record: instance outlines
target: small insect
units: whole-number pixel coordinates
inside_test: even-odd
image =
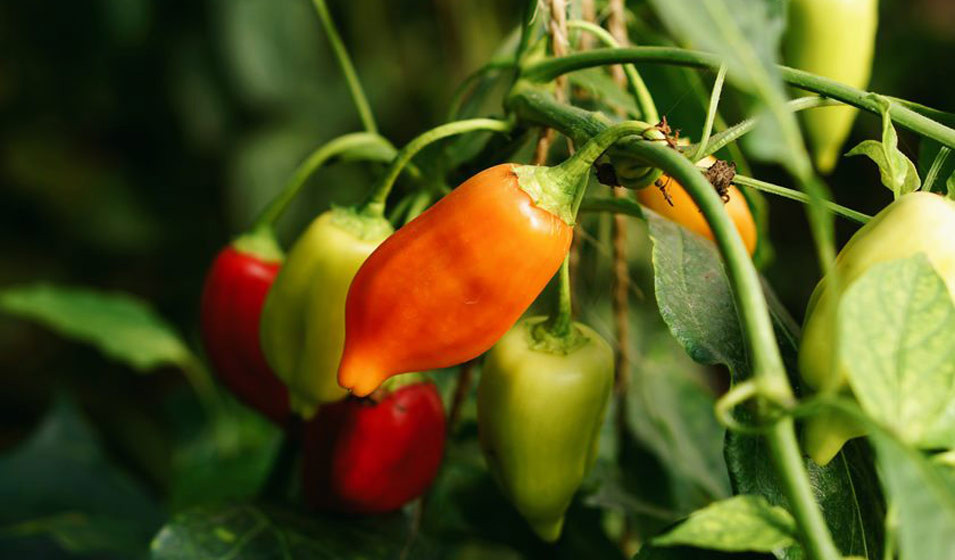
[[[667,190],[671,177],[667,176],[663,176],[655,181],[654,184],[660,191],[668,205],[672,207],[674,206],[674,204],[671,196]]]
[[[717,160],[705,171],[705,176],[720,196],[725,205],[730,201],[729,189],[736,173],[736,164],[732,162],[728,162],[724,160]]]
[[[666,116],[664,115],[659,123],[653,127],[664,135],[666,141],[669,147],[676,149],[678,144],[680,134],[680,130],[678,129],[674,131],[669,125]]]

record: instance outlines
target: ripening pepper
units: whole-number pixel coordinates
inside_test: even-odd
[[[789,0],[789,20],[783,43],[784,59],[789,66],[823,76],[859,89],[866,89],[871,74],[878,20],[878,0]],[[845,106],[812,109],[803,114],[805,129],[818,169],[826,174],[834,168],[843,145],[851,130],[858,109]]]
[[[596,457],[598,435],[613,384],[614,372],[613,352],[609,344],[597,333],[585,325],[573,322],[573,338],[555,341],[539,330],[545,328],[545,318],[536,317],[522,320],[494,345],[485,361],[478,389],[478,418],[480,443],[490,470],[505,494],[538,535],[550,543],[560,537],[565,513],[576,491]]]
[[[349,286],[356,272],[368,256],[394,230],[384,218],[363,216],[351,209],[335,208],[318,216],[295,243],[267,298],[262,316],[260,336],[266,359],[280,379],[289,387],[291,409],[305,418],[311,418],[320,404],[341,399],[348,393],[337,384],[336,374],[344,340],[345,301]]]
[[[813,292],[807,310],[799,356],[800,372],[807,385],[815,390],[848,391],[848,374],[843,356],[834,356],[835,348],[836,319],[835,314],[841,294],[873,265],[924,253],[955,297],[955,202],[932,193],[916,192],[903,196],[884,209],[857,232],[839,253],[835,265],[840,284],[839,294],[828,286],[828,277],[823,278]],[[862,429],[834,412],[828,416],[810,417],[803,426],[803,446],[817,464],[824,465],[835,456],[847,440],[864,434]]]
[[[430,485],[438,471],[443,455],[446,427],[443,405],[434,384],[411,373],[408,380],[397,378],[408,384],[398,387],[383,388],[371,398],[350,398],[322,406],[313,420],[307,424],[304,432],[302,477],[304,496],[311,506],[321,509],[348,513],[375,514],[393,511],[422,494]]]
[[[265,297],[282,264],[282,254],[271,235],[253,234],[241,237],[218,253],[205,279],[200,306],[200,319],[202,340],[213,369],[221,381],[242,401],[263,413],[278,424],[284,424],[289,416],[288,391],[269,367],[263,355],[259,340],[259,324]]]
[[[437,369],[473,359],[491,347],[522,315],[558,269],[568,251],[572,236],[572,216],[560,211],[568,202],[555,198],[550,171],[556,168],[502,164],[478,173],[387,239],[365,262],[351,283],[346,306],[346,340],[339,371],[339,383],[360,397],[370,394],[384,379],[399,373]]]
[[[715,240],[713,234],[706,220],[696,204],[680,183],[664,174],[658,181],[664,187],[649,186],[637,191],[637,198],[642,205],[696,233],[711,240]],[[757,228],[746,199],[736,186],[729,185],[726,195],[725,207],[751,256],[755,252],[757,244]],[[696,165],[708,167],[717,161],[714,157],[709,156]]]

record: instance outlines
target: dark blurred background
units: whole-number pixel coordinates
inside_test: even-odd
[[[246,226],[306,154],[325,140],[361,127],[342,79],[308,0],[91,0],[87,2],[0,1],[0,251],[0,287],[42,280],[130,292],[152,302],[190,341],[196,341],[196,310],[203,273],[216,251]],[[519,20],[520,3],[509,0],[449,0],[415,1],[352,0],[330,3],[384,134],[397,145],[444,120],[453,91],[462,78],[484,63]],[[122,440],[125,427],[137,425],[137,434],[148,433],[158,397],[183,384],[176,374],[135,377],[91,350],[14,319],[0,316],[0,449],[13,445],[27,433],[60,388],[67,387],[108,434]],[[947,0],[884,1],[872,90],[955,111],[955,4]],[[818,275],[801,205],[773,198],[770,224],[776,257],[765,273],[797,319]],[[361,197],[373,174],[352,165],[322,171],[291,215],[282,220],[281,237],[288,242],[307,219],[333,201],[348,202]],[[864,158],[844,159],[829,181],[838,202],[872,214],[891,200],[890,192],[879,185],[877,168]],[[697,99],[678,92],[656,101],[662,112],[679,114]],[[879,119],[868,115],[858,120],[851,144],[880,133]],[[901,147],[915,160],[918,141],[902,131]],[[776,169],[757,169],[761,179],[788,184]],[[838,221],[842,240],[855,229],[850,223]],[[698,124],[675,122],[691,137]],[[142,456],[131,462],[138,471],[151,462]],[[630,2],[635,13],[643,12],[642,2]]]

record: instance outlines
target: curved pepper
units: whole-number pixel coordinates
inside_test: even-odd
[[[789,21],[783,44],[785,62],[790,66],[829,78],[859,89],[866,88],[871,74],[878,20],[878,0],[789,0]],[[829,173],[835,166],[842,147],[850,132],[858,109],[852,107],[838,106],[811,110],[803,115],[806,132],[817,166],[822,173]]]
[[[424,492],[437,474],[443,455],[446,428],[443,405],[434,384],[429,382],[415,382],[378,397],[382,400],[351,398],[322,406],[313,420],[305,426],[302,475],[305,499],[314,507],[339,512],[371,514],[394,511]]]
[[[503,164],[478,173],[386,240],[364,263],[352,282],[346,305],[346,340],[339,371],[339,383],[360,397],[370,394],[383,380],[395,374],[446,367],[472,359],[489,349],[518,319],[554,275],[568,251],[573,231],[565,219],[540,206],[548,195],[547,177],[538,173],[549,168]]]
[[[814,290],[808,305],[799,355],[800,372],[807,385],[814,389],[833,391],[848,390],[846,364],[834,355],[835,314],[841,294],[873,265],[924,253],[955,297],[955,202],[932,193],[916,192],[903,196],[884,209],[856,233],[839,253],[835,265],[841,288],[837,294],[828,285],[827,277],[823,278]],[[839,419],[840,426],[833,427],[837,420],[811,416],[804,428],[804,444],[808,453],[819,464],[824,465],[832,459],[847,439],[863,434],[861,428]]]
[[[292,410],[309,419],[320,404],[341,399],[347,392],[337,385],[336,375],[344,341],[345,302],[349,286],[356,272],[368,256],[394,230],[384,218],[365,218],[353,210],[336,208],[317,217],[295,243],[267,298],[261,321],[261,339],[266,358],[276,373],[289,387]]]
[[[637,191],[637,198],[642,205],[696,233],[714,241],[713,234],[706,220],[696,204],[680,183],[664,174],[658,181],[663,187],[650,186]],[[730,216],[751,256],[757,247],[757,228],[752,214],[744,196],[735,185],[729,185],[726,194],[725,209]],[[716,162],[715,158],[709,156],[697,164],[707,168]]]
[[[243,248],[241,237],[237,242],[222,249],[214,261],[204,283],[200,307],[200,318],[202,339],[213,369],[221,381],[241,400],[264,414],[277,423],[284,424],[289,417],[288,392],[266,363],[259,342],[259,325],[264,299],[281,266],[281,256],[276,246],[274,252],[258,255]]]
[[[577,341],[569,347],[549,344],[547,338],[535,339],[535,329],[544,327],[544,317],[523,319],[493,347],[486,358],[478,389],[478,418],[480,443],[490,470],[506,495],[539,536],[546,541],[556,541],[561,532],[564,516],[576,490],[596,458],[598,435],[612,388],[614,375],[613,351],[608,343],[589,327],[573,322]]]

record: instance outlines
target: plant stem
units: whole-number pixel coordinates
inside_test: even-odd
[[[951,151],[948,147],[941,147],[932,164],[926,176],[922,189],[930,193],[939,173],[950,155]]]
[[[694,165],[676,151],[661,143],[636,140],[626,144],[628,155],[663,170],[682,185],[700,208],[710,226],[722,255],[752,359],[754,379],[763,395],[774,401],[784,403],[792,402],[794,398],[781,358],[758,274],[739,235],[714,189]],[[819,559],[836,559],[840,557],[823,518],[814,500],[808,476],[802,461],[791,418],[778,419],[768,432],[771,455],[810,555]],[[520,118],[559,128],[566,127],[573,134],[583,136],[588,125],[600,125],[582,117],[580,110],[547,102],[547,97],[535,97],[517,88],[512,106]],[[628,201],[614,200],[614,205]]]
[[[737,185],[772,194],[807,204],[810,204],[810,197],[801,191],[787,188],[753,178],[741,175],[736,175],[732,182]],[[842,206],[827,200],[823,202],[824,207],[835,214],[862,224],[864,224],[870,220],[871,216]]]
[[[753,377],[762,395],[782,403],[792,402],[794,397],[781,359],[767,305],[759,278],[739,235],[714,189],[693,164],[673,150],[655,143],[643,142],[636,145],[647,163],[662,169],[682,185],[700,208],[710,226],[723,257],[727,275],[732,286],[738,312],[753,360]],[[794,515],[802,532],[804,543],[811,557],[819,559],[837,559],[841,557],[834,544],[824,519],[815,501],[796,437],[792,419],[787,417],[776,421],[767,435],[771,455]]]
[[[640,117],[649,122],[659,122],[659,115],[649,90],[633,64],[624,64],[623,68],[627,79],[628,88],[633,96],[640,111]],[[601,27],[591,22],[580,20],[573,20],[568,22],[568,28],[586,31],[592,34],[608,47],[619,48],[619,44],[610,33]]]
[[[640,62],[670,64],[718,70],[722,63],[720,57],[714,54],[671,47],[632,47],[616,49],[596,49],[542,61],[525,68],[522,77],[534,81],[549,81],[560,75],[577,70],[606,65]],[[842,102],[881,116],[880,103],[869,93],[814,74],[780,65],[778,69],[783,80],[789,84]],[[889,115],[894,122],[918,134],[935,140],[955,150],[955,130],[922,115],[904,104],[890,100],[891,105]]]
[[[558,287],[557,304],[553,312],[547,322],[547,331],[555,337],[562,338],[569,336],[572,331],[572,292],[570,280],[569,263],[569,256],[564,259],[558,273]]]
[[[269,204],[255,221],[252,227],[253,232],[271,227],[286,210],[292,201],[302,189],[311,175],[329,160],[346,152],[360,148],[372,148],[365,155],[367,159],[382,161],[389,161],[394,158],[396,151],[389,141],[375,133],[361,132],[343,135],[328,142],[317,149],[298,167],[281,192]]]
[[[699,147],[694,156],[691,158],[694,163],[700,160],[707,154],[704,153],[712,131],[727,70],[726,64],[720,66],[714,84],[711,95],[707,114],[699,143]]]
[[[720,150],[724,147],[736,141],[744,135],[753,130],[760,120],[755,117],[751,117],[711,137],[703,149],[698,148],[701,144],[691,146],[687,149],[692,151],[694,147],[698,150],[697,161]],[[796,112],[813,108],[838,105],[839,101],[817,96],[807,96],[788,101],[785,106],[791,111]]]
[[[334,53],[344,75],[357,110],[366,132],[377,133],[377,127],[371,109],[344,44],[330,16],[325,0],[312,0]]]
[[[494,119],[480,118],[452,122],[430,129],[412,140],[397,152],[388,168],[373,188],[368,198],[361,206],[362,213],[383,217],[386,199],[401,172],[414,156],[422,149],[438,140],[463,133],[481,130],[485,131],[508,132],[513,126],[513,122]]]

